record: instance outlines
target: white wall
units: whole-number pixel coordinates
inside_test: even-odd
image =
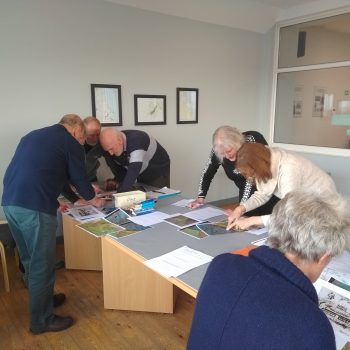
[[[184,196],[196,196],[199,175],[210,150],[212,133],[217,126],[228,124],[236,126],[242,130],[254,129],[259,131],[266,130],[266,102],[258,91],[269,81],[260,78],[266,74],[261,56],[264,52],[263,40],[271,41],[261,34],[168,16],[95,0],[2,0],[0,15],[0,43],[1,47],[0,64],[1,127],[0,134],[0,177],[2,178],[21,136],[31,130],[56,123],[65,113],[76,113],[84,117],[91,114],[90,83],[120,84],[122,88],[123,128],[134,128],[133,94],[165,94],[167,98],[167,124],[163,126],[145,126],[141,128],[156,137],[169,152],[172,162],[171,177],[172,187],[182,189]],[[176,87],[190,87],[199,88],[199,123],[191,125],[176,125]],[[219,171],[209,192],[208,201],[235,196],[237,192],[232,182],[227,180],[223,173]]]

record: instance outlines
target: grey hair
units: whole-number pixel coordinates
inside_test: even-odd
[[[78,115],[74,114],[66,114],[68,115],[64,115],[59,122],[59,124],[63,125],[67,125],[73,128],[73,129],[77,128],[81,130],[84,135],[86,135],[85,127],[83,122],[81,118]]]
[[[86,126],[91,123],[94,123],[100,127],[101,127],[101,122],[96,117],[92,116],[89,116],[83,119],[83,121],[85,126]]]
[[[268,238],[267,243],[270,247],[275,248],[284,254],[290,252],[307,261],[318,261],[326,252],[331,257],[339,255],[349,246],[350,228],[350,218],[349,211],[346,207],[346,202],[339,194],[335,193],[324,195],[318,195],[307,192],[295,191],[289,193],[277,203],[272,212]]]
[[[229,126],[225,125],[217,128],[213,134],[212,141],[213,145],[213,149],[217,157],[222,161],[223,157],[222,152],[224,149],[233,148],[237,150],[242,146],[245,141],[243,134],[236,128]]]

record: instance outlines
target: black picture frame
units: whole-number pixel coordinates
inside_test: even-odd
[[[134,97],[135,124],[136,125],[166,125],[166,95],[145,95],[135,94]]]
[[[121,85],[99,84],[91,84],[92,115],[100,121],[102,126],[122,126],[122,110],[121,89]]]
[[[176,99],[176,112],[177,124],[193,124],[198,123],[198,106],[199,88],[177,88]]]

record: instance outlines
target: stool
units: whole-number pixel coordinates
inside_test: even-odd
[[[0,251],[2,266],[4,278],[5,291],[8,292],[10,291],[8,274],[7,265],[6,261],[5,248],[2,242],[0,240]]]

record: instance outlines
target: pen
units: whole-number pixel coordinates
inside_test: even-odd
[[[153,190],[152,192],[164,194],[166,193],[158,190]]]

